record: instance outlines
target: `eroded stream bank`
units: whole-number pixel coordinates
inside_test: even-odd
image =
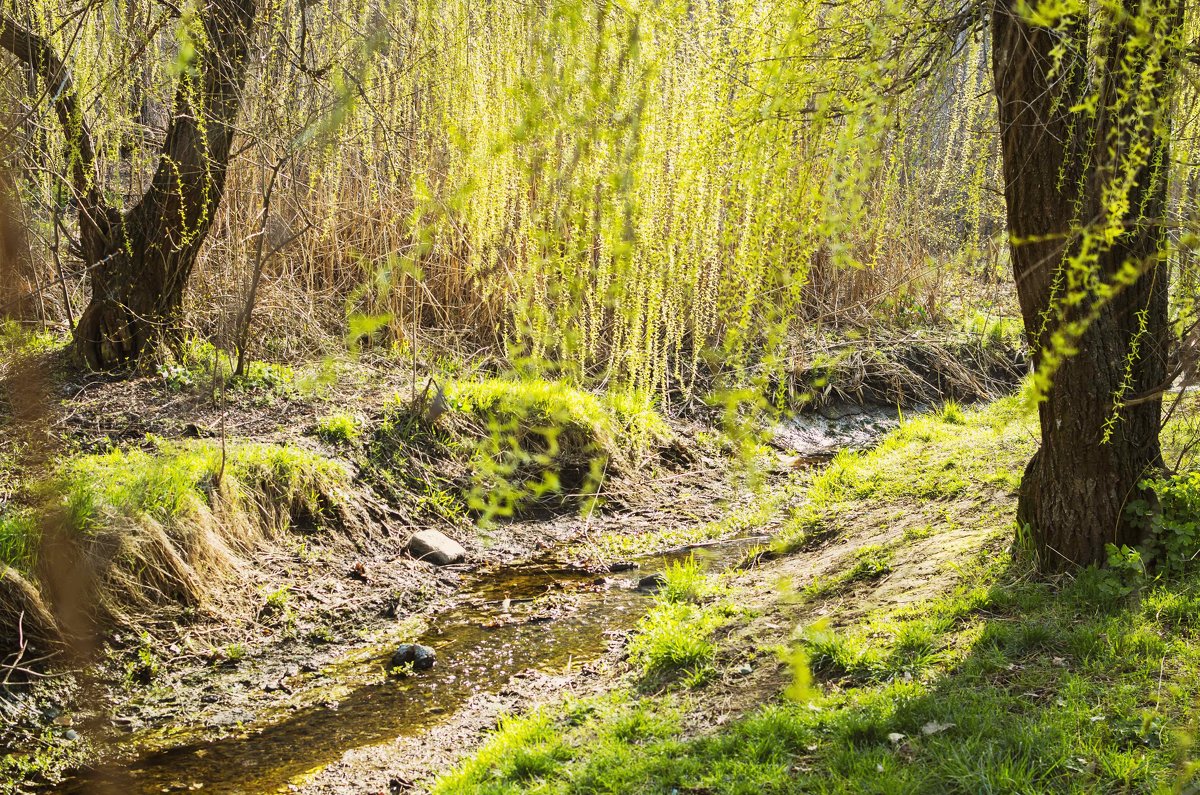
[[[417,734],[444,720],[475,694],[501,689],[514,675],[526,670],[559,670],[596,659],[633,627],[651,605],[652,591],[638,582],[695,552],[713,571],[728,567],[764,537],[756,536],[640,559],[637,568],[602,575],[546,561],[479,575],[464,588],[464,599],[451,609],[430,618],[429,629],[418,640],[437,649],[438,663],[432,670],[401,678],[384,676],[383,670],[394,647],[382,647],[370,657],[310,675],[327,678],[327,690],[338,695],[324,702],[299,709],[261,728],[252,725],[247,731],[211,741],[194,742],[80,775],[61,791],[76,793],[151,793],[197,791],[253,795],[276,792],[337,760],[348,750]],[[361,683],[346,690],[343,683]]]

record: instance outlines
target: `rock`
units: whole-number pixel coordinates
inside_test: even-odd
[[[390,670],[410,665],[413,670],[426,670],[434,666],[436,659],[436,651],[430,647],[418,644],[405,643],[400,645],[392,656],[389,665]]]
[[[250,723],[253,719],[254,715],[249,710],[242,708],[235,708],[212,715],[207,724],[212,727],[221,728],[233,727],[242,724]]]
[[[73,729],[69,729],[62,734],[63,738],[68,741],[74,741],[79,739],[80,735]]]
[[[439,566],[459,563],[465,558],[466,550],[456,541],[435,530],[423,530],[414,534],[410,539],[407,545],[407,551],[413,557]]]
[[[666,583],[666,577],[661,573],[655,573],[643,577],[638,581],[637,590],[651,593],[656,592],[662,588]]]

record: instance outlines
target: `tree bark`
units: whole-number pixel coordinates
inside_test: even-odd
[[[999,107],[1005,189],[1014,276],[1028,340],[1034,351],[1035,366],[1055,368],[1038,409],[1042,444],[1026,468],[1018,499],[1018,521],[1030,528],[1042,570],[1054,571],[1105,561],[1107,544],[1138,545],[1142,533],[1125,518],[1125,506],[1139,495],[1140,481],[1162,467],[1160,444],[1161,395],[1172,340],[1167,316],[1168,276],[1164,253],[1167,141],[1161,126],[1137,127],[1126,123],[1138,94],[1122,91],[1121,59],[1151,57],[1133,42],[1129,19],[1112,22],[1104,42],[1104,68],[1089,77],[1086,17],[1070,28],[1053,30],[1029,24],[1017,11],[1018,0],[997,0],[993,13],[993,68]],[[1113,213],[1111,186],[1137,146],[1147,147],[1125,189],[1130,206],[1114,241],[1097,245],[1096,235]],[[1075,352],[1062,359],[1052,352],[1054,331],[1066,329]],[[1094,116],[1078,109],[1088,96],[1097,100]],[[1144,86],[1161,104],[1165,85]],[[1164,1],[1161,24],[1171,25],[1172,11]],[[1110,296],[1096,284],[1123,284]],[[1129,15],[1137,16],[1137,3],[1130,3]]]
[[[226,173],[247,68],[249,45],[256,12],[256,0],[210,0],[202,13],[203,34],[195,43],[196,56],[179,78],[173,111],[156,171],[145,195],[125,213],[114,212],[103,201],[95,171],[94,149],[68,70],[46,41],[0,14],[0,46],[35,69],[55,91],[55,108],[71,151],[71,182],[80,210],[80,254],[89,267],[92,296],[75,330],[75,348],[90,368],[109,369],[133,363],[145,352],[178,333],[184,290],[224,192]]]

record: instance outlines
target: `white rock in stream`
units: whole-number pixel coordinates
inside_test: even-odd
[[[459,543],[436,530],[423,530],[414,534],[410,539],[407,545],[407,551],[413,557],[439,566],[460,563],[466,557],[466,551]]]

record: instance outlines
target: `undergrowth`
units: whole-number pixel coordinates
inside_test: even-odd
[[[987,501],[1016,491],[1022,470],[1019,463],[1032,454],[1036,444],[1031,413],[1020,395],[999,400],[981,409],[965,409],[954,403],[947,403],[938,411],[906,420],[875,447],[865,451],[842,450],[813,480],[801,505],[772,544],[778,552],[794,552],[813,538],[834,529],[841,516],[853,514],[863,503],[926,504],[963,499]]]
[[[1036,580],[1032,563],[1009,552],[975,549],[957,559],[945,595],[898,609],[881,605],[844,627],[809,618],[787,642],[770,632],[758,643],[792,665],[796,681],[786,692],[782,685],[737,719],[719,724],[706,700],[709,677],[693,689],[648,693],[633,683],[597,697],[573,699],[503,722],[483,749],[437,781],[437,793],[739,793],[1002,793],[1192,792],[1200,782],[1194,748],[1200,713],[1194,684],[1200,680],[1200,564],[1185,555],[1128,591],[1108,588],[1113,572],[1094,569],[1054,581]],[[966,411],[961,424],[934,417],[908,423],[876,452],[844,458],[814,501],[826,511],[860,507],[859,521],[873,521],[870,508],[949,496],[942,515],[921,529],[921,537],[950,532],[960,521],[999,522],[995,514],[973,512],[971,499],[1008,483],[1024,461],[1026,416],[1013,400],[983,411]],[[656,647],[665,660],[678,639],[701,645],[696,657],[715,669],[746,659],[746,636],[722,642],[698,622],[690,574],[674,572],[676,600],[663,595],[630,647]],[[1160,524],[1180,538],[1192,532],[1195,480],[1174,481]],[[860,548],[852,569],[860,577],[874,576],[892,564],[886,547]],[[727,603],[744,603],[755,594],[736,590],[721,597]],[[767,593],[765,597],[786,604],[786,592]],[[647,657],[632,658],[643,676]],[[1011,493],[992,497],[1012,507]],[[959,486],[964,475],[977,485]]]
[[[629,660],[648,682],[660,682],[682,674],[692,683],[702,681],[709,673],[717,647],[711,637],[716,629],[727,623],[736,612],[734,607],[722,599],[725,589],[716,577],[705,572],[693,555],[685,560],[668,564],[663,573],[663,579],[653,607],[639,623],[636,632],[629,645]]]
[[[518,380],[498,378],[450,383],[445,396],[451,410],[475,422],[482,432],[470,451],[472,483],[467,496],[468,507],[486,519],[497,516],[509,516],[523,507],[551,495],[581,498],[586,505],[596,496],[611,469],[630,465],[670,437],[670,429],[647,394],[627,391],[610,391],[598,396],[561,382],[532,378]]]
[[[150,438],[147,449],[130,448],[74,457],[61,462],[47,480],[32,487],[35,505],[0,513],[0,562],[14,568],[36,585],[42,532],[47,528],[72,535],[82,562],[80,588],[89,588],[98,613],[119,624],[133,607],[170,601],[193,606],[217,591],[229,571],[262,537],[284,530],[294,522],[319,519],[334,503],[349,474],[340,464],[298,447],[251,443],[222,446],[205,442],[176,443]],[[0,603],[0,613],[12,606]]]

